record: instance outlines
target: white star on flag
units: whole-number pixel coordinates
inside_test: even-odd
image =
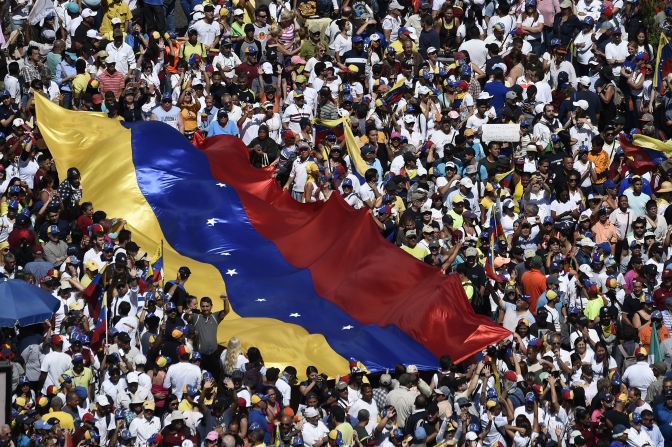
[[[207,220],[207,225],[211,227],[215,225],[216,221],[216,219],[215,218],[211,218]]]
[[[216,185],[221,188],[227,187],[228,186],[224,183],[217,183]]]
[[[238,274],[239,273],[235,270],[237,269],[228,269],[226,273],[227,276],[233,277],[233,276]]]
[[[264,298],[260,298],[256,299],[256,302],[264,302],[268,301]]]
[[[293,313],[289,315],[290,317],[297,318],[301,316],[299,313]]]
[[[344,326],[343,325],[342,330],[350,330],[354,328],[354,326],[350,325],[346,325],[348,326]]]

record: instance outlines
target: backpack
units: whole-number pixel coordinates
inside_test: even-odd
[[[244,369],[243,384],[249,387],[250,389],[255,390],[258,385],[261,384],[262,380],[261,367],[259,366],[252,366],[249,362],[244,365]]]
[[[623,357],[622,371],[623,370],[624,371],[630,366],[636,363],[637,361],[635,356],[633,355],[628,355],[626,350],[625,349],[622,344],[617,344],[617,348]]]

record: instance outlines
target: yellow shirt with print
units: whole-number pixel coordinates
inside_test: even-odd
[[[132,18],[132,14],[128,4],[120,0],[121,1],[110,2],[108,3],[100,28],[101,35],[112,30],[111,20],[114,18],[119,18],[122,22],[122,26]]]
[[[344,446],[352,446],[353,442],[354,431],[352,425],[347,422],[343,422],[335,427],[336,430],[340,432]]]

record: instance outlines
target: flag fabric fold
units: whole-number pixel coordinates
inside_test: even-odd
[[[314,122],[316,129],[316,139],[322,140],[328,133],[332,132],[336,135],[338,140],[345,146],[349,160],[350,171],[359,179],[360,183],[365,183],[365,173],[368,168],[360,152],[360,146],[355,137],[350,126],[349,118],[343,117],[335,120],[322,120],[316,119]]]
[[[200,152],[179,134],[159,122],[143,122],[124,127],[116,121],[90,114],[66,111],[42,99],[36,101],[40,128],[57,161],[59,171],[67,169],[67,163],[82,163],[85,200],[96,197],[89,188],[125,191],[127,200],[114,205],[106,191],[97,207],[126,218],[141,246],[150,246],[165,238],[164,262],[174,271],[181,265],[190,265],[192,276],[186,287],[192,295],[216,297],[223,290],[226,277],[226,293],[235,312],[219,326],[219,342],[224,343],[235,334],[247,345],[260,347],[267,364],[292,364],[300,370],[312,364],[328,374],[346,373],[348,358],[355,357],[372,371],[393,367],[398,363],[412,363],[425,368],[435,367],[437,355],[449,354],[458,362],[511,334],[506,330],[472,311],[457,276],[443,276],[438,270],[411,257],[383,239],[367,213],[351,209],[337,194],[325,203],[298,204],[276,184],[270,171],[252,168],[247,149],[238,138],[222,136],[206,140]],[[107,172],[98,176],[88,168],[107,170],[117,180],[108,182]],[[116,164],[106,163],[106,153],[114,146]],[[349,126],[344,125],[346,142]]]
[[[664,32],[660,32],[659,42],[656,54],[653,84],[659,93],[663,94],[663,81],[667,76],[668,74],[672,73],[672,45]]]

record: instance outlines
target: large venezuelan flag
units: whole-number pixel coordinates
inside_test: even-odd
[[[140,247],[153,247],[164,239],[164,265],[170,279],[180,265],[189,265],[193,274],[185,288],[195,296],[211,296],[219,308],[218,295],[224,291],[224,276],[228,295],[235,313],[221,323],[218,336],[220,343],[235,335],[247,346],[259,346],[268,365],[293,364],[301,372],[310,364],[333,376],[348,371],[348,358],[355,357],[373,372],[403,362],[426,368],[436,366],[436,356],[446,353],[458,361],[511,334],[486,318],[474,315],[456,276],[443,276],[438,270],[412,258],[382,238],[366,212],[353,210],[337,195],[325,203],[299,204],[277,186],[269,171],[251,167],[247,150],[239,139],[223,136],[206,140],[203,151],[197,149],[174,130],[159,122],[143,122],[127,126],[98,114],[67,111],[39,96],[36,100],[39,128],[54,156],[60,172],[74,165],[81,169],[85,200],[93,200],[96,208],[127,219]]]

